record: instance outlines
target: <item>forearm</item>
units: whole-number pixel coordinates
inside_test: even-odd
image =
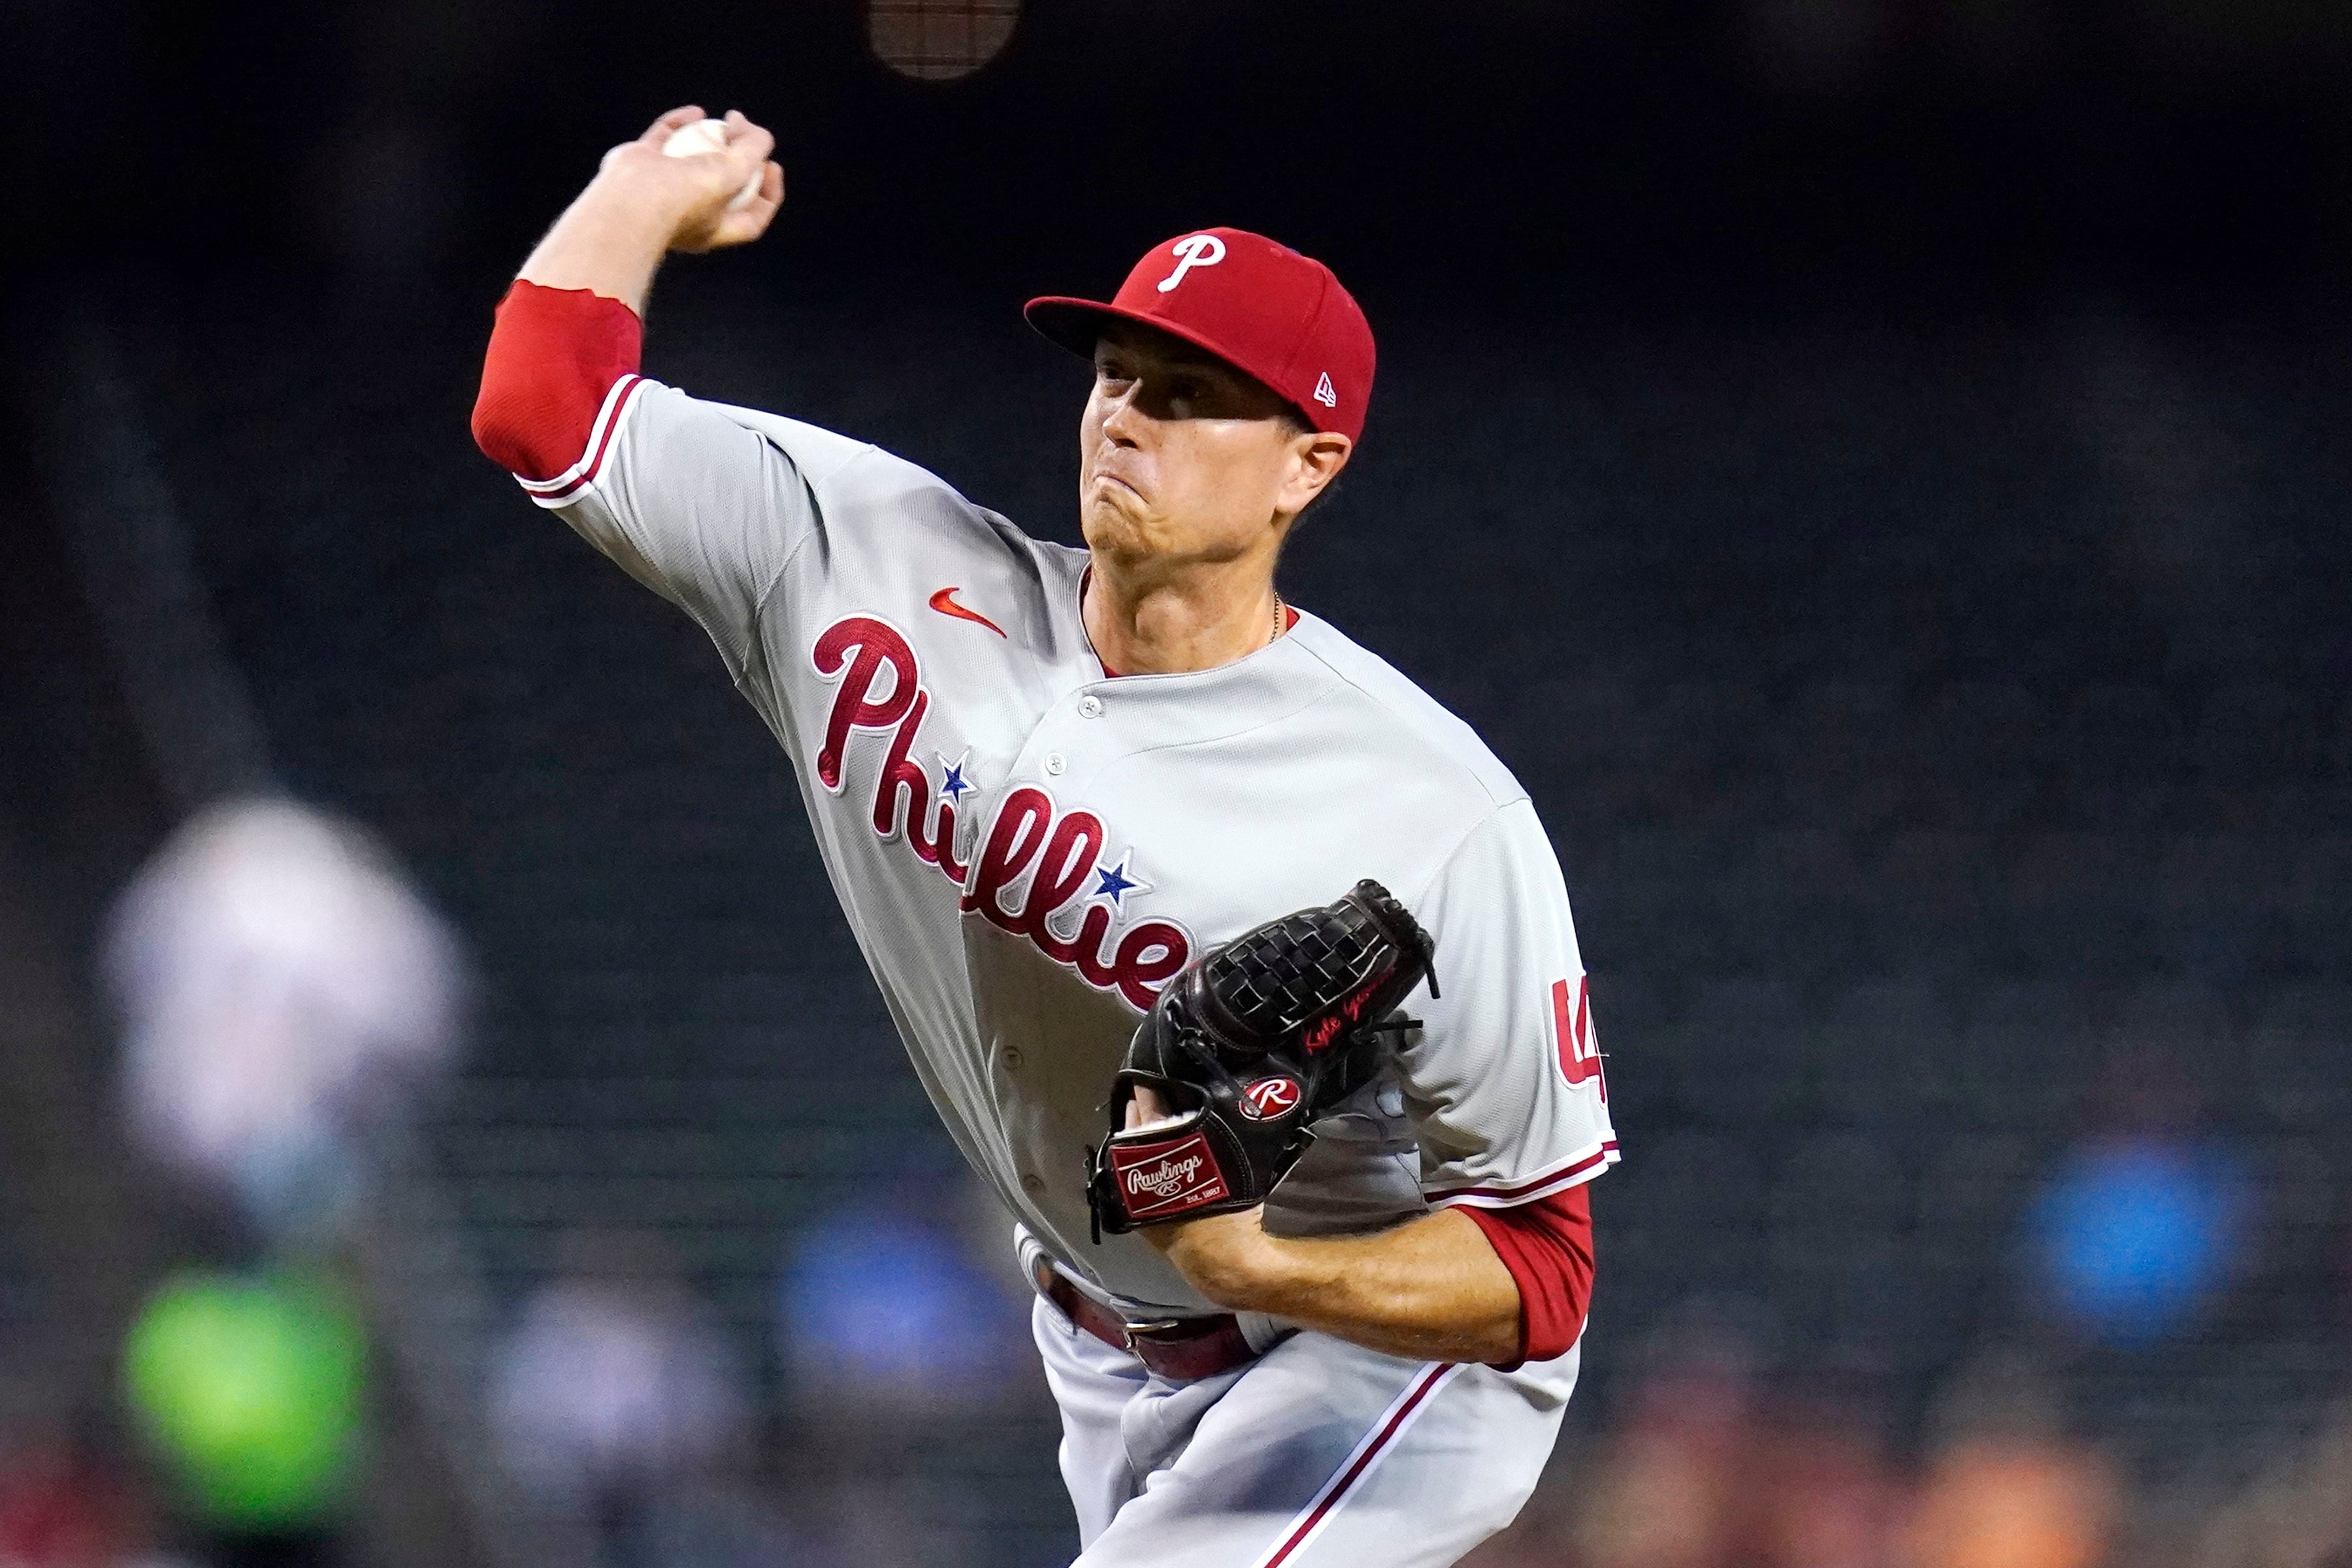
[[[642,317],[654,277],[682,219],[675,191],[641,178],[635,167],[620,165],[606,168],[584,188],[534,248],[518,275],[520,279],[550,288],[589,290],[621,302]]]
[[[1229,1310],[1262,1312],[1384,1352],[1421,1360],[1507,1363],[1517,1361],[1521,1349],[1521,1301],[1517,1283],[1478,1226],[1462,1213],[1444,1209],[1373,1234],[1296,1239],[1267,1235],[1255,1212],[1157,1228],[1150,1234],[1195,1287]]]

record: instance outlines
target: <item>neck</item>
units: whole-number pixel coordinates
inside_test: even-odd
[[[1094,557],[1082,609],[1087,632],[1104,665],[1123,674],[1193,672],[1233,662],[1265,646],[1276,636],[1272,558],[1253,555],[1220,563],[1191,563],[1174,572],[1153,564],[1128,567],[1098,552]]]

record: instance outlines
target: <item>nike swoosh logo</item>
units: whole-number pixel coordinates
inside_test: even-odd
[[[928,603],[930,608],[944,615],[970,621],[986,627],[1003,637],[1008,637],[1003,630],[989,618],[956,602],[954,596],[960,588],[951,585],[939,590],[929,596]]]

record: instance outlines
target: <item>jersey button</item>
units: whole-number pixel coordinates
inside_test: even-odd
[[[1082,697],[1076,706],[1081,716],[1090,719],[1099,717],[1104,710],[1104,705],[1098,697],[1090,693]]]
[[[1063,754],[1056,752],[1050,752],[1045,757],[1044,763],[1045,771],[1049,775],[1058,776],[1064,773],[1066,768],[1066,761]]]
[[[1042,1179],[1034,1173],[1023,1173],[1020,1184],[1024,1192],[1034,1196],[1040,1195],[1045,1192],[1045,1184]]]
[[[1021,1050],[1016,1047],[1006,1047],[1002,1053],[1002,1061],[1008,1071],[1018,1071],[1024,1064],[1024,1058]]]

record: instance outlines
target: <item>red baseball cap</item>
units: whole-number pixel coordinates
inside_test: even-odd
[[[1044,297],[1028,300],[1024,315],[1039,332],[1079,354],[1091,357],[1103,325],[1110,318],[1142,322],[1203,349],[1261,381],[1292,403],[1313,427],[1360,438],[1376,367],[1373,336],[1360,306],[1327,266],[1262,236],[1232,227],[1196,230],[1156,247],[1138,262],[1110,303],[1065,297]]]

